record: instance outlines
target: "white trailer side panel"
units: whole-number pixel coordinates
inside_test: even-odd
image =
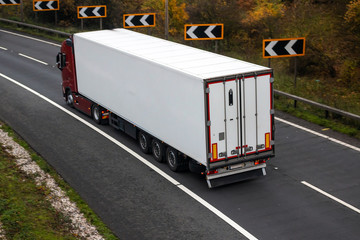
[[[116,29],[74,34],[74,47],[76,71],[79,93],[108,109],[128,121],[201,163],[207,165],[207,153],[211,151],[211,142],[208,138],[206,125],[208,112],[204,85],[215,79],[220,79],[243,74],[250,75],[256,72],[271,72],[269,68],[227,57],[157,38],[123,29]],[[209,104],[219,106],[218,111],[223,112],[223,114],[215,117],[216,113],[210,113],[211,117],[218,118],[224,124],[224,111],[229,112],[228,119],[233,118],[237,109],[243,106],[234,100],[232,107],[224,97],[224,92],[233,91],[233,99],[239,99],[240,91],[243,87],[250,90],[255,87],[250,78],[249,83],[233,82],[224,87],[213,83],[211,87],[222,89],[222,101],[215,100]],[[238,142],[251,140],[239,138],[234,132],[227,133],[227,145],[218,139],[219,149],[224,148],[224,152],[233,151],[234,148],[241,148]],[[236,127],[235,132],[247,132],[232,120],[225,127],[232,128]],[[218,133],[226,132],[223,126],[219,125]],[[256,103],[252,105],[246,105],[247,108],[254,108]],[[253,92],[249,95],[249,99],[254,99]],[[223,139],[222,135],[216,134],[216,138]],[[254,136],[253,132],[249,135]]]
[[[108,109],[154,136],[174,147],[191,157],[206,165],[206,159],[204,89],[202,82],[194,77],[137,57],[99,44],[82,38],[75,35],[74,40],[76,67],[79,93]]]

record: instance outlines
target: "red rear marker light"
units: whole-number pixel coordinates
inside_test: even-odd
[[[255,160],[254,163],[254,165],[257,165],[262,164],[266,162],[266,160]]]
[[[219,172],[216,170],[210,170],[212,171],[208,171],[207,174],[208,175],[215,174]]]

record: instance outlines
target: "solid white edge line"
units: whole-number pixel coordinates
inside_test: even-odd
[[[17,36],[18,36],[29,39],[40,42],[55,46],[60,47],[61,47],[61,45],[50,42],[35,38],[20,34],[11,32],[9,31],[4,30],[0,29],[1,32],[3,32]]]
[[[1,73],[0,72],[0,76],[9,81],[21,87],[37,96],[66,113],[95,131],[103,136],[136,158],[166,179],[174,185],[190,196],[219,217],[239,232],[250,240],[256,240],[256,238],[243,228],[232,220],[209,203],[181,184],[176,180],[151,163],[123,144],[109,135],[80,117],[51,100],[41,94],[9,77]]]
[[[314,186],[310,184],[305,181],[301,181],[301,183],[316,191],[329,198],[337,202],[354,211],[360,214],[360,209],[357,208],[351,205],[336,197]]]
[[[210,204],[193,192],[187,188],[183,185],[179,185],[178,187],[194,199],[207,208],[215,214],[226,222],[243,235],[250,240],[257,240],[257,238],[255,237],[246,230],[239,225],[220,211],[216,208]]]
[[[292,126],[308,132],[318,136],[321,137],[325,138],[331,141],[339,144],[352,149],[356,151],[360,152],[360,148],[356,147],[338,140],[327,136],[325,135],[306,128],[301,126],[285,120],[277,117],[275,117],[275,119],[282,122]],[[0,29],[0,31],[18,36],[41,42],[56,46],[61,47],[61,45],[34,38],[19,34],[7,31]]]
[[[0,47],[0,49],[5,50],[5,51],[9,49],[2,47]]]
[[[275,116],[275,120],[282,122],[297,128],[315,135],[323,138],[328,139],[328,140],[333,142],[344,146],[352,149],[356,151],[360,152],[360,148],[354,146],[336,139],[317,132],[301,126],[283,119],[276,117]]]
[[[34,61],[35,61],[44,65],[48,65],[48,63],[44,62],[34,58],[21,53],[18,53],[18,55]]]

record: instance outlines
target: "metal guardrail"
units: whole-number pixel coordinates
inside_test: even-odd
[[[274,90],[274,93],[292,99],[296,101],[302,102],[325,110],[327,116],[329,111],[330,112],[349,118],[356,120],[360,122],[360,116],[338,109],[322,104],[294,95],[277,90]],[[71,34],[67,33],[56,30],[51,29],[34,25],[20,22],[6,19],[0,18],[0,21],[6,22],[19,25],[37,29],[49,32],[67,37]]]
[[[274,93],[279,95],[284,96],[291,99],[301,102],[317,107],[326,111],[330,112],[349,118],[356,120],[360,122],[360,116],[355,114],[351,113],[338,109],[322,104],[294,95],[277,90],[274,90]]]
[[[2,18],[0,18],[0,22],[1,21],[9,23],[16,24],[22,26],[33,28],[45,31],[56,34],[67,37],[71,34],[60,31],[48,28],[43,27],[30,24],[20,22],[6,19]]]

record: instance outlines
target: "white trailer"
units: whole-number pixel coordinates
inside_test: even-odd
[[[66,63],[60,64],[63,71],[63,86],[64,96],[69,100],[81,98],[90,101],[92,106],[100,106],[110,112],[110,124],[139,139],[142,150],[147,150],[143,144],[148,144],[153,138],[159,145],[152,151],[158,154],[160,150],[167,160],[172,170],[180,170],[173,165],[183,165],[190,160],[190,169],[200,168],[206,176],[209,188],[265,174],[266,160],[274,155],[273,82],[272,69],[231,58],[124,29],[115,29],[74,34],[71,41],[63,42],[61,55],[64,56],[65,48],[71,46],[73,55],[75,86],[66,87]],[[182,163],[176,163],[177,158],[181,158]],[[75,101],[75,107],[82,101]],[[69,66],[70,56],[66,56]],[[98,115],[93,110],[92,115]],[[64,58],[59,56],[60,61]]]

